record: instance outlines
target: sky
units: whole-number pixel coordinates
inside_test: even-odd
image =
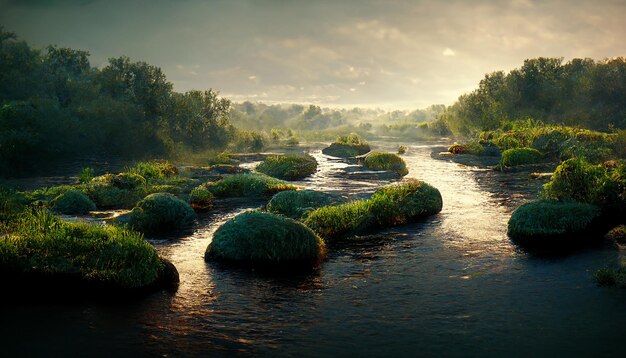
[[[153,0],[149,1],[87,0],[0,0],[0,24],[34,46],[43,47],[51,44],[90,51],[92,66],[105,66],[108,58],[123,55],[161,67],[177,91],[212,88],[234,101],[250,100],[271,103],[310,103],[334,107],[376,107],[388,109],[413,109],[435,104],[452,104],[461,94],[474,90],[486,73],[520,67],[525,59],[539,57],[563,57],[565,61],[579,57],[601,59],[626,55],[626,0],[522,0],[500,1],[468,0],[464,1],[376,0],[223,0]]]

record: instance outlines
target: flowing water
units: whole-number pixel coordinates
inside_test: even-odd
[[[32,355],[51,356],[224,356],[253,354],[269,356],[619,356],[626,334],[626,290],[598,287],[592,280],[593,271],[616,261],[619,253],[608,245],[557,258],[536,257],[518,250],[506,237],[506,224],[515,206],[534,197],[539,184],[527,179],[527,173],[500,173],[431,158],[437,144],[411,145],[405,157],[411,176],[429,182],[441,191],[444,203],[443,212],[416,224],[395,228],[333,246],[323,266],[315,273],[278,275],[206,264],[202,257],[216,227],[236,214],[261,204],[223,203],[219,209],[202,217],[194,235],[178,239],[152,240],[162,255],[174,262],[180,273],[181,283],[177,292],[160,292],[130,303],[106,304],[101,302],[24,304],[1,307],[2,356]],[[314,152],[321,169],[311,178],[297,183],[310,188],[363,197],[388,181],[370,180],[360,175],[349,181],[344,171],[355,167]]]

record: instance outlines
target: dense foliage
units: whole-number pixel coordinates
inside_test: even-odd
[[[507,127],[507,122],[529,118],[540,119],[548,124],[560,124],[570,126],[580,126],[595,130],[606,131],[616,128],[626,129],[626,58],[621,57],[597,61],[586,59],[574,59],[566,63],[560,58],[539,58],[525,60],[523,66],[506,73],[501,71],[487,74],[475,91],[459,97],[458,101],[447,109],[441,118],[455,134],[464,135]]]
[[[276,178],[286,180],[299,180],[313,174],[317,171],[317,163],[316,159],[309,155],[277,155],[267,157],[256,169],[257,171]]]

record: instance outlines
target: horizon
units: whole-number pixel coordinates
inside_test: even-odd
[[[336,4],[329,2],[240,1],[236,2],[190,0],[183,2],[170,1],[117,3],[97,0],[17,1],[0,0],[0,23],[26,41],[39,48],[50,44],[89,51],[93,67],[104,67],[108,58],[126,55],[134,61],[143,61],[161,68],[177,92],[211,88],[235,102],[245,101],[280,104],[313,104],[329,108],[365,108],[389,110],[412,110],[436,104],[452,105],[460,95],[475,89],[485,74],[501,70],[507,72],[522,65],[525,59],[541,57],[606,59],[625,55],[626,45],[616,34],[626,33],[626,24],[621,20],[626,12],[626,4],[620,1],[603,1],[595,3],[556,1],[492,1],[435,3],[403,1],[381,2],[374,0]]]

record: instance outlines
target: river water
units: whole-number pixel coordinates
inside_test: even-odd
[[[320,270],[309,274],[281,274],[229,268],[205,263],[202,256],[217,226],[237,214],[260,205],[225,202],[215,212],[204,215],[192,236],[175,239],[151,239],[161,254],[172,261],[180,272],[181,283],[177,292],[160,292],[130,303],[76,302],[49,302],[43,295],[40,303],[27,303],[1,307],[2,321],[0,326],[1,356],[184,356],[196,357],[244,355],[319,357],[323,356],[622,356],[626,333],[626,290],[597,287],[591,276],[594,270],[619,260],[617,250],[607,245],[556,258],[537,257],[517,249],[506,236],[506,223],[517,204],[533,198],[540,183],[528,180],[527,173],[501,173],[431,158],[439,143],[410,146],[405,158],[411,176],[425,181],[440,189],[444,204],[442,213],[412,225],[395,228],[333,246]],[[362,197],[382,184],[365,178],[347,179],[343,172],[351,166],[313,151],[321,166],[318,173],[298,185]]]

